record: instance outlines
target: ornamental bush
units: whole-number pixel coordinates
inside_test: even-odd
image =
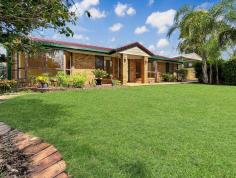
[[[1,95],[3,93],[9,92],[13,92],[17,91],[17,81],[13,80],[0,80],[0,91]]]
[[[85,84],[87,78],[85,74],[72,74],[74,75],[70,76],[70,80],[73,87],[80,88]]]
[[[178,81],[182,81],[180,82],[186,81],[187,77],[187,73],[188,73],[187,69],[183,68],[179,69],[177,69],[176,72],[178,77]]]
[[[168,82],[174,81],[174,75],[170,73],[163,73],[162,76],[163,81]]]
[[[57,80],[59,85],[65,87],[74,87],[78,88],[83,87],[83,86],[85,83],[87,79],[87,78],[86,74],[79,74],[67,75],[63,72],[58,72],[58,74],[56,76]]]

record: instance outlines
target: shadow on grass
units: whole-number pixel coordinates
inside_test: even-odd
[[[71,106],[67,106],[62,103],[49,103],[41,99],[32,99],[22,98],[18,98],[9,101],[5,103],[1,104],[0,113],[0,121],[4,122],[15,128],[20,129],[18,130],[23,129],[23,131],[28,132],[34,131],[39,129],[56,128],[59,123],[63,121],[63,118],[70,116],[66,108],[70,107]]]
[[[138,160],[136,161],[132,161],[134,162],[127,163],[121,166],[121,170],[122,170],[130,175],[131,178],[146,178],[151,177],[151,176],[150,172],[142,161]]]

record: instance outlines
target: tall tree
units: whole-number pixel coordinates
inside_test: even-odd
[[[173,26],[169,29],[168,36],[170,37],[173,32],[178,29],[180,30],[179,39],[180,41],[178,47],[181,52],[196,52],[201,56],[203,60],[202,62],[203,80],[204,83],[208,83],[207,60],[209,57],[212,58],[215,49],[215,54],[219,54],[222,49],[231,42],[233,42],[235,34],[231,32],[233,28],[233,32],[235,27],[230,24],[234,20],[234,16],[235,8],[234,6],[235,0],[224,0],[218,4],[214,6],[209,10],[203,10],[195,9],[189,6],[185,6],[178,10],[175,16],[175,22]]]
[[[0,0],[0,41],[3,45],[9,49],[13,50],[17,50],[31,52],[33,45],[28,37],[33,30],[36,30],[41,28],[46,29],[53,29],[58,32],[67,36],[73,35],[72,30],[66,25],[69,23],[75,24],[76,20],[75,14],[69,10],[70,6],[72,5],[73,1],[65,0],[19,0],[21,1],[13,0]]]

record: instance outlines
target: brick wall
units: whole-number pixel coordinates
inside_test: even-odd
[[[87,76],[87,81],[86,83],[88,84],[93,82],[94,76],[92,72],[93,71],[95,70],[95,57],[94,55],[90,55],[84,54],[73,53],[73,60],[72,65],[73,63],[72,72],[73,73],[85,73]]]

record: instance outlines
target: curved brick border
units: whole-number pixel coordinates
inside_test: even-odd
[[[1,122],[0,123],[0,139],[3,139],[3,136],[8,135],[6,136],[10,137],[12,142],[16,148],[24,153],[29,159],[29,165],[30,176],[28,177],[35,178],[67,178],[69,177],[65,171],[66,167],[66,163],[62,160],[62,158],[60,154],[54,146],[47,143],[40,139],[41,138],[31,136],[27,134],[17,131],[19,130],[12,129],[7,125]]]

